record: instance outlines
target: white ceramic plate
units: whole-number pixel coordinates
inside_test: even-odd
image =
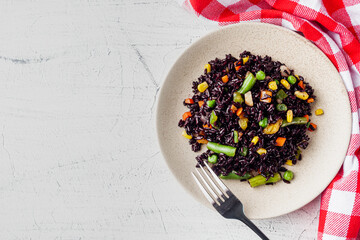
[[[194,183],[190,173],[194,169],[196,162],[195,158],[199,153],[192,152],[188,140],[181,136],[182,129],[177,126],[178,122],[182,115],[187,110],[182,103],[184,99],[192,96],[192,82],[198,78],[203,72],[204,65],[209,61],[217,57],[224,58],[226,54],[230,53],[237,58],[242,51],[247,50],[256,55],[269,55],[275,60],[284,63],[297,74],[302,75],[314,88],[317,99],[312,109],[323,108],[325,113],[323,116],[312,116],[312,121],[318,125],[318,129],[309,135],[311,139],[309,146],[303,153],[303,159],[294,166],[288,168],[294,172],[295,176],[290,185],[280,182],[272,186],[262,186],[252,189],[247,182],[241,182],[234,180],[226,180],[225,183],[244,205],[246,215],[252,219],[270,218],[291,212],[307,204],[322,192],[335,176],[342,164],[348,147],[351,131],[351,117],[350,106],[346,90],[342,80],[336,69],[326,56],[313,44],[298,34],[284,28],[268,24],[254,23],[244,23],[222,28],[203,37],[189,47],[179,58],[171,69],[162,86],[157,105],[157,128],[159,143],[163,154],[170,169],[178,180],[194,197],[207,206],[211,207]],[[201,149],[205,151],[205,145]]]

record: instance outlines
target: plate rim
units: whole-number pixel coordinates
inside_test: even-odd
[[[164,154],[164,146],[160,144],[160,127],[160,117],[159,110],[160,99],[163,94],[164,89],[163,87],[169,77],[170,73],[174,70],[174,66],[176,66],[182,57],[192,50],[193,47],[204,39],[217,32],[222,31],[225,29],[236,28],[241,25],[265,25],[271,28],[277,29],[286,33],[294,35],[298,39],[308,45],[321,55],[336,71],[342,81],[341,83],[347,93],[347,89],[342,77],[334,65],[321,49],[317,47],[314,43],[307,39],[296,31],[287,28],[282,26],[275,25],[270,23],[254,22],[239,22],[241,23],[231,24],[215,29],[208,32],[203,35],[186,47],[171,65],[163,79],[160,84],[158,94],[156,100],[155,116],[156,138],[158,144],[160,149],[161,154],[166,163],[168,169],[170,170],[171,174],[182,187],[188,195],[189,195],[195,200],[202,205],[205,205],[200,202],[198,198],[192,194],[185,184],[183,183],[172,168],[171,168],[167,159]],[[351,135],[351,130],[349,134],[347,142],[347,150],[344,155],[342,160],[338,164],[336,167],[337,171],[332,175],[330,180],[321,192],[317,194],[308,201],[298,206],[294,209],[289,211],[279,213],[271,216],[250,218],[255,220],[268,219],[277,217],[288,214],[295,211],[300,209],[311,202],[323,193],[329,185],[336,176],[341,168],[344,162],[348,150],[350,145]],[[351,116],[351,106],[350,101],[348,95],[347,98],[348,107],[350,110],[350,130],[352,127],[353,123],[353,119]],[[205,206],[207,207],[215,211],[215,209],[211,207]]]

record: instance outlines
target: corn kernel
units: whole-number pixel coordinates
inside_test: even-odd
[[[293,75],[299,80],[300,80],[298,75]]]
[[[272,81],[268,83],[269,90],[270,89],[274,91],[278,89],[277,85],[275,81]]]
[[[288,90],[290,89],[290,85],[289,82],[284,79],[283,79],[280,81],[283,86]]]
[[[238,121],[241,128],[241,129],[245,131],[248,125],[248,118],[242,117],[240,117],[239,121]]]
[[[322,109],[318,109],[315,111],[315,115],[320,116],[318,115],[323,115],[324,113]]]
[[[200,84],[197,86],[197,88],[199,92],[203,92],[209,87],[207,82],[204,82]]]
[[[258,142],[259,140],[259,138],[260,137],[256,136],[252,139],[251,144],[252,142],[255,146]]]
[[[241,60],[243,60],[243,64],[244,64],[249,60],[249,56],[245,57]]]
[[[294,93],[296,97],[300,98],[298,99],[306,100],[310,97],[309,96],[306,92],[295,91],[295,93]]]
[[[293,111],[292,110],[288,110],[287,113],[287,122],[289,122],[289,123],[293,121]]]
[[[208,74],[211,70],[211,65],[210,64],[206,64],[204,68],[208,71],[207,72]]]
[[[188,139],[192,139],[192,136],[187,134],[185,130],[182,132],[182,136],[183,136]]]
[[[268,153],[267,152],[267,150],[263,148],[259,148],[257,151],[257,153],[260,155]]]
[[[292,160],[288,160],[284,163],[290,166],[292,166],[293,165]]]

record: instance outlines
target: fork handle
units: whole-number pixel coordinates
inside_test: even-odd
[[[262,232],[258,227],[245,216],[243,215],[239,220],[241,221],[254,231],[261,239],[265,240],[269,240],[269,238],[263,233]]]

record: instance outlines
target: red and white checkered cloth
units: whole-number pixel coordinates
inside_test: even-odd
[[[304,36],[318,46],[328,57],[338,70],[346,86],[351,104],[352,116],[352,135],[349,148],[342,167],[336,177],[322,194],[318,235],[318,239],[328,240],[332,239],[357,239],[360,227],[360,176],[359,172],[360,146],[359,118],[360,110],[360,32],[360,0],[268,0],[178,0],[184,7],[193,12],[199,17],[211,20],[221,25],[226,25],[245,21],[264,22],[279,25],[295,31],[302,32]]]

